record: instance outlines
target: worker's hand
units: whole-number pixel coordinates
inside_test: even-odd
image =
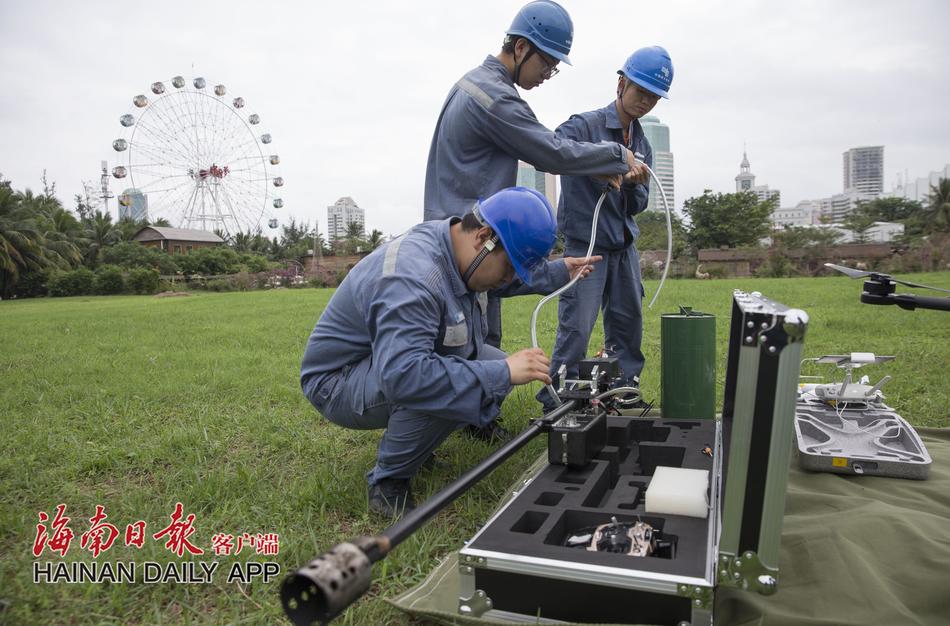
[[[548,373],[551,362],[540,348],[528,348],[514,353],[507,357],[506,361],[510,372],[510,380],[512,385],[520,385],[535,381],[540,381],[546,384],[551,384],[551,379]]]
[[[612,189],[619,189],[623,181],[623,177],[618,174],[616,175],[596,175],[592,177],[599,182],[609,185]]]
[[[593,264],[602,260],[602,256],[598,255],[590,256],[589,262],[585,263],[585,258],[577,257],[564,257],[564,261],[571,279],[579,275],[582,280],[594,270]]]
[[[630,161],[628,158],[628,164],[630,164],[630,170],[623,177],[623,184],[642,184],[647,185],[649,182],[649,171],[646,165],[638,161]]]

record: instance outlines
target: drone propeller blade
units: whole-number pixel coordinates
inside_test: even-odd
[[[858,270],[843,266],[830,263],[824,263],[825,267],[829,267],[845,274],[853,279],[862,278],[874,275],[891,281],[900,284],[913,288],[929,289],[942,292],[950,293],[950,289],[945,289],[921,284],[894,278],[887,274]]]
[[[830,263],[824,263],[825,267],[829,267],[845,274],[853,279],[866,277],[871,275],[871,272],[858,270]]]
[[[950,290],[906,281],[890,277],[889,280],[909,287],[916,288],[929,289],[942,292],[950,293]]]

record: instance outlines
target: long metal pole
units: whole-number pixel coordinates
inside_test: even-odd
[[[534,421],[531,425],[510,441],[488,456],[477,465],[413,510],[380,534],[389,539],[390,549],[399,544],[433,516],[447,506],[463,493],[473,486],[535,437],[542,432],[544,423],[551,423],[569,412],[574,406],[574,400],[561,405],[539,420]]]
[[[299,626],[332,620],[360,597],[370,588],[372,564],[381,560],[395,547],[434,516],[552,424],[575,407],[576,401],[571,400],[535,421],[512,440],[501,447],[474,467],[378,535],[369,537],[358,537],[343,543],[320,555],[285,579],[281,588],[282,603],[286,614],[294,624]]]

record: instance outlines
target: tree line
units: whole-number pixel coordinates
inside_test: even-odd
[[[282,227],[279,235],[268,237],[259,228],[252,232],[239,232],[231,236],[215,230],[228,245],[199,249],[188,255],[169,255],[155,248],[148,248],[133,241],[134,235],[145,226],[171,226],[167,220],[139,221],[125,218],[114,221],[110,214],[100,210],[91,191],[74,196],[74,211],[67,210],[56,195],[56,184],[48,182],[44,172],[41,192],[14,189],[11,182],[0,175],[0,298],[46,295],[70,295],[86,293],[144,293],[158,288],[159,275],[213,275],[260,272],[284,266],[287,262],[298,261],[313,250],[326,256],[352,254],[372,250],[384,241],[383,232],[374,229],[367,237],[358,223],[349,223],[346,234],[329,242],[306,222],[291,221]]]
[[[700,249],[726,247],[760,247],[765,239],[771,238],[771,245],[782,245],[788,248],[833,245],[840,240],[842,233],[818,226],[786,226],[774,230],[771,216],[777,207],[775,200],[760,201],[753,192],[716,193],[706,190],[702,196],[686,199],[683,210],[689,224],[673,216],[675,255],[694,254]],[[853,233],[856,244],[868,241],[868,232],[875,222],[891,222],[903,224],[906,229],[898,244],[909,244],[919,239],[950,232],[950,179],[942,179],[932,186],[925,203],[900,198],[880,198],[857,202],[854,210],[844,218],[842,225]],[[666,216],[659,211],[639,214],[637,219],[640,235],[637,245],[640,250],[666,249]]]
[[[0,175],[0,297],[54,294],[144,292],[158,287],[158,275],[214,275],[262,272],[305,257],[314,251],[325,256],[366,253],[384,242],[383,232],[374,229],[367,237],[358,222],[348,224],[345,234],[330,241],[309,224],[291,219],[278,236],[266,237],[260,229],[227,236],[219,232],[228,245],[199,249],[188,255],[170,255],[131,241],[142,226],[170,226],[166,220],[138,221],[125,218],[114,222],[111,215],[98,209],[90,192],[75,195],[75,211],[66,210],[43,174],[43,192],[19,191]],[[766,270],[771,275],[787,275],[792,272],[784,251],[791,249],[812,249],[835,244],[842,235],[829,228],[796,226],[773,229],[771,216],[777,206],[775,200],[760,201],[752,192],[717,193],[707,190],[700,196],[684,201],[685,221],[673,215],[674,257],[695,257],[699,249],[723,247],[759,247],[769,240],[770,254]],[[944,240],[950,241],[950,179],[940,179],[923,203],[899,198],[880,198],[862,202],[842,221],[859,242],[866,241],[869,229],[878,221],[902,223],[906,229],[898,245],[913,246],[928,240],[939,248]],[[659,211],[638,214],[639,250],[666,249],[666,216]]]

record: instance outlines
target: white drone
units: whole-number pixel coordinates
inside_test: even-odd
[[[803,359],[801,363],[810,362],[832,364],[845,370],[843,381],[824,384],[804,385],[801,390],[802,394],[809,393],[814,394],[820,401],[835,405],[860,403],[865,404],[881,404],[884,398],[881,388],[893,378],[887,374],[873,386],[869,384],[869,377],[865,375],[856,384],[853,380],[852,371],[867,365],[872,365],[894,360],[895,356],[879,356],[869,352],[853,352],[848,355],[825,355],[820,357]],[[801,378],[818,378],[804,376]]]

